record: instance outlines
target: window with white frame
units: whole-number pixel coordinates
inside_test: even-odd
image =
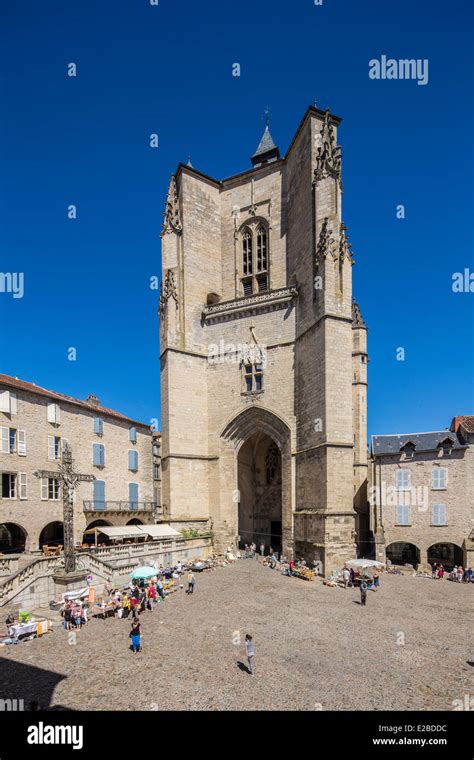
[[[432,490],[443,490],[447,488],[448,472],[447,468],[439,467],[432,467]]]
[[[21,455],[26,455],[26,450],[25,431],[15,429],[4,426],[0,427],[0,453],[8,453],[12,454],[17,453]]]
[[[1,495],[3,499],[17,499],[17,473],[2,473],[1,491]]]
[[[411,525],[410,512],[410,506],[403,504],[398,504],[396,507],[396,525]]]
[[[409,490],[411,486],[411,474],[410,470],[404,469],[400,469],[396,471],[395,481],[397,490],[402,491]]]
[[[60,424],[60,408],[58,404],[52,403],[47,404],[47,421],[53,424]]]
[[[61,438],[58,436],[54,436],[48,435],[48,459],[53,460],[59,460],[61,457]]]
[[[447,514],[446,505],[438,503],[432,505],[432,525],[447,525]]]
[[[60,483],[58,478],[42,478],[41,483],[41,500],[59,500],[60,496]]]
[[[17,414],[17,395],[8,391],[0,391],[0,411],[9,414]]]

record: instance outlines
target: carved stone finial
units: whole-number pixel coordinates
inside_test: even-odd
[[[331,123],[329,109],[327,109],[320,132],[320,137],[321,145],[317,148],[316,167],[314,171],[314,184],[325,178],[330,177],[335,178],[342,191],[341,162],[341,147],[336,144],[333,126]]]
[[[168,301],[171,296],[175,300],[176,306],[178,305],[177,296],[177,290],[173,272],[169,269],[168,269],[160,288],[160,294],[158,312],[161,319],[164,317],[166,310]]]
[[[330,229],[327,216],[323,221],[321,228],[317,245],[315,262],[318,267],[325,258],[330,254],[334,260],[337,258],[336,246],[336,242],[332,234],[332,230]]]
[[[346,259],[353,265],[355,262],[353,258],[352,246],[350,242],[346,233],[347,227],[341,222],[340,226],[339,239],[339,258],[342,263]]]
[[[353,297],[352,302],[352,326],[355,328],[366,328],[366,325],[363,319],[361,314],[360,309],[355,299]]]
[[[165,207],[164,218],[161,235],[173,233],[181,234],[182,230],[182,226],[177,192],[175,175],[172,175],[170,180]]]

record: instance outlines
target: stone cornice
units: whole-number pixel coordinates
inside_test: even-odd
[[[251,314],[257,311],[268,309],[282,308],[293,301],[297,296],[297,289],[293,286],[280,289],[222,302],[203,307],[202,314],[203,320],[207,322],[219,319],[227,319],[243,313]]]

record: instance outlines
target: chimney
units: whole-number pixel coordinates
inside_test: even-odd
[[[100,402],[98,398],[98,397],[93,394],[89,394],[86,400],[86,402],[97,407],[99,407],[100,406]]]

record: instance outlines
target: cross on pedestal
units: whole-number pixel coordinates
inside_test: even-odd
[[[74,472],[73,466],[74,462],[71,449],[66,442],[63,447],[61,461],[57,471],[39,470],[33,474],[39,478],[53,478],[59,481],[62,490],[63,502],[64,553],[64,561],[66,573],[71,573],[75,571],[76,567],[76,558],[74,548],[74,507],[73,503],[74,491],[81,481],[93,481],[97,478],[93,475],[82,474]]]

